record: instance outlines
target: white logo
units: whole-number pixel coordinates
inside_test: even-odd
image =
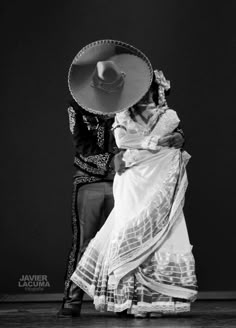
[[[36,291],[36,292],[40,291],[40,292],[44,290],[45,288],[50,287],[50,284],[48,280],[47,275],[23,275],[23,273],[21,277],[18,281],[18,287],[23,288],[24,288],[25,291],[29,291],[33,292]]]

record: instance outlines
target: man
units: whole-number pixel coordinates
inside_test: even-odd
[[[112,189],[112,185],[115,172],[122,174],[125,170],[125,162],[122,160],[123,152],[117,148],[112,131],[112,126],[114,119],[114,114],[110,115],[102,114],[93,110],[86,110],[78,104],[81,103],[81,96],[77,97],[76,92],[82,88],[78,81],[77,75],[78,63],[86,50],[97,46],[98,42],[95,42],[87,47],[83,48],[75,58],[69,72],[69,87],[74,99],[71,103],[68,109],[70,125],[70,130],[72,134],[75,148],[75,154],[74,163],[76,170],[73,183],[72,206],[72,246],[69,254],[65,278],[65,284],[63,304],[58,314],[60,316],[80,316],[81,309],[84,292],[70,280],[70,278],[75,269],[89,242],[103,225],[113,207],[114,203]],[[183,133],[181,129],[177,129],[172,135],[167,136],[158,143],[163,146],[172,146],[180,149],[183,144]],[[84,74],[83,67],[80,70],[80,75]],[[97,79],[93,79],[93,83],[96,84]],[[101,42],[102,46],[106,40],[102,40]],[[142,91],[144,95],[147,90]],[[103,50],[99,49],[103,55]],[[108,96],[112,97],[111,92]]]

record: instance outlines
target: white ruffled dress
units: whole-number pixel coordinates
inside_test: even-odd
[[[177,313],[189,311],[191,302],[196,298],[196,287],[195,264],[189,239],[183,212],[184,198],[187,185],[186,165],[190,157],[188,153],[179,149],[156,146],[158,139],[172,132],[179,124],[179,119],[175,111],[170,109],[157,107],[151,110],[147,116],[138,115],[131,109],[116,115],[114,126],[115,136],[118,147],[125,149],[124,160],[129,168],[121,175],[116,175],[113,186],[115,205],[105,224],[90,243],[71,278],[80,287],[93,298],[96,309],[119,312],[127,309],[129,313],[136,314],[142,312]]]

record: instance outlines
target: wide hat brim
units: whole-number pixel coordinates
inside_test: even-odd
[[[153,70],[150,62],[146,56],[139,50],[130,45],[119,41],[111,40],[101,40],[92,43],[83,48],[75,57],[70,67],[68,77],[68,84],[72,96],[79,105],[86,110],[96,114],[111,115],[131,107],[139,101],[147,92],[151,84],[153,77]],[[121,89],[115,92],[107,92],[93,86],[93,78],[96,71],[97,62],[102,61],[109,61],[114,62],[125,75],[123,86]]]

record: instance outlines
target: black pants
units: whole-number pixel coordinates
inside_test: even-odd
[[[79,188],[77,195],[77,215],[79,222],[79,251],[77,257],[77,263],[81,258],[88,244],[105,222],[111,211],[114,205],[113,193],[112,186],[112,180],[107,182],[97,182],[89,184],[84,185]],[[74,306],[81,306],[82,300],[84,293],[81,289],[72,282],[71,281],[69,289],[64,299],[64,308],[70,308]]]

